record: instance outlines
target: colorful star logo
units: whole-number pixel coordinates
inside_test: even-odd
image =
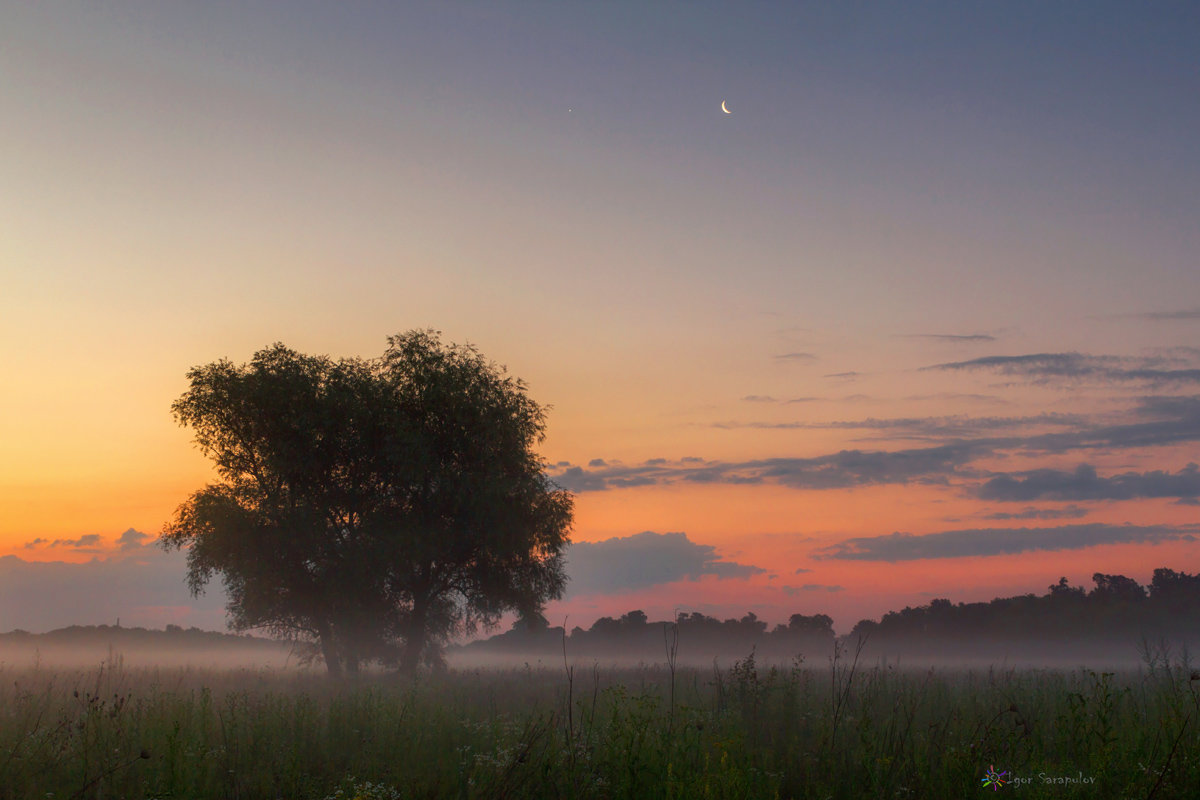
[[[1000,786],[1004,785],[1007,781],[1006,778],[1009,774],[1008,770],[1001,772],[997,772],[993,765],[989,765],[984,777],[981,779],[982,785],[985,788],[990,785],[994,791],[998,791]]]

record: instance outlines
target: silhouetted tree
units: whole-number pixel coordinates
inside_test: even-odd
[[[768,624],[764,621],[759,620],[754,612],[749,612],[736,622],[732,620],[727,621],[737,630],[748,636],[756,637],[766,631]]]
[[[1169,603],[1193,603],[1200,607],[1200,574],[1192,575],[1165,568],[1159,568],[1154,570],[1150,589],[1152,598],[1158,601]]]
[[[177,421],[194,429],[199,448],[213,460],[221,480],[191,495],[163,531],[163,546],[188,548],[189,586],[195,594],[218,572],[228,591],[232,628],[261,628],[317,641],[331,674],[373,659],[413,669],[452,633],[493,626],[507,610],[535,620],[546,600],[560,596],[564,585],[563,554],[572,517],[572,497],[550,484],[532,447],[544,436],[544,409],[526,396],[525,386],[467,346],[443,345],[435,332],[417,331],[390,338],[384,356],[372,361],[306,356],[278,344],[256,353],[249,364],[238,366],[224,359],[189,371],[190,389],[172,406]]]
[[[1066,577],[1061,577],[1057,584],[1053,584],[1048,587],[1048,598],[1054,602],[1065,603],[1081,602],[1086,598],[1086,591],[1081,587],[1071,587]]]
[[[620,636],[621,630],[621,625],[619,621],[609,616],[604,616],[597,619],[588,631],[589,635],[598,639],[608,639],[615,640]]]
[[[1088,598],[1104,602],[1123,602],[1127,603],[1138,602],[1146,599],[1146,590],[1137,581],[1122,575],[1108,575],[1098,572],[1093,575],[1093,580],[1096,585]]]
[[[789,619],[787,630],[793,633],[802,634],[808,634],[833,635],[832,618],[824,614],[819,614],[808,616],[801,614],[792,614]]]
[[[620,623],[627,628],[637,630],[645,627],[648,623],[648,616],[641,610],[633,610],[621,616]]]

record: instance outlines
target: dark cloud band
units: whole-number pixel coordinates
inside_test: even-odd
[[[695,580],[707,574],[722,578],[742,578],[766,571],[756,566],[718,560],[714,546],[692,542],[684,532],[660,533],[645,531],[628,537],[617,537],[599,542],[579,542],[571,544],[567,552],[568,596],[629,592],[684,580]]]
[[[729,463],[723,462],[675,462],[627,466],[611,463],[604,469],[587,469],[577,466],[551,471],[550,476],[555,483],[567,490],[580,492],[677,482],[724,484],[750,484],[773,483],[804,489],[830,489],[882,484],[917,482],[944,483],[947,475],[979,455],[982,448],[969,442],[932,447],[889,451],[846,450],[814,458],[778,458]]]
[[[923,368],[927,370],[954,371],[988,371],[1037,383],[1047,383],[1055,381],[1096,381],[1110,383],[1138,383],[1153,386],[1200,384],[1200,368],[1180,368],[1180,359],[1161,356],[1125,357],[1106,355],[1091,355],[1075,352],[1026,354],[1013,356],[990,356],[963,361],[942,363]]]
[[[1200,526],[1152,526],[1110,525],[1095,523],[1043,528],[998,528],[953,530],[923,535],[897,532],[889,535],[848,539],[814,554],[815,558],[865,561],[896,562],[917,560],[1008,555],[1037,551],[1063,551],[1112,544],[1149,544],[1175,540],[1194,540]]]
[[[1025,502],[1039,500],[1079,501],[1084,500],[1125,500],[1143,498],[1169,498],[1190,499],[1200,496],[1200,467],[1193,462],[1178,472],[1152,471],[1142,473],[1130,472],[1107,477],[1099,476],[1095,467],[1083,463],[1073,471],[1041,469],[993,477],[982,485],[976,494],[984,500]]]
[[[578,492],[597,491],[681,482],[724,484],[779,484],[798,489],[817,490],[906,483],[947,484],[957,479],[985,477],[969,467],[976,460],[1014,452],[1030,455],[1166,446],[1200,441],[1200,396],[1144,396],[1127,414],[1130,421],[1113,424],[1097,424],[1082,415],[1048,414],[1025,417],[956,417],[874,420],[840,423],[762,423],[753,427],[774,428],[809,427],[858,427],[892,433],[891,438],[916,438],[943,442],[934,446],[883,450],[847,450],[816,457],[787,457],[736,462],[707,461],[692,457],[675,461],[659,458],[629,466],[615,460],[592,459],[588,468],[561,462],[548,469],[547,475],[562,488]],[[1129,477],[1109,482],[1126,488],[1140,486],[1144,493],[1154,484],[1171,484],[1176,494],[1136,495],[1192,497],[1182,491],[1194,479],[1185,474],[1170,476],[1149,473],[1141,483]],[[1069,428],[1040,433],[1009,430],[1022,428]],[[1014,492],[1013,500],[1054,497],[1033,492],[1026,497]],[[987,491],[999,493],[1006,487],[996,483]],[[1064,493],[1059,499],[1090,499]],[[725,422],[724,427],[743,427],[747,424]],[[1026,480],[1030,475],[1020,474],[1014,481]],[[988,432],[1018,435],[985,436]],[[1000,493],[984,497],[1000,500]]]

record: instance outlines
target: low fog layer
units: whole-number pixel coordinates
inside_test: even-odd
[[[676,666],[703,670],[726,669],[752,655],[759,667],[781,667],[828,668],[835,656],[840,663],[911,669],[942,668],[946,669],[1015,668],[1133,670],[1145,665],[1147,656],[1175,660],[1187,650],[1194,652],[1200,647],[1200,640],[1184,641],[1116,636],[1050,641],[987,639],[957,641],[944,639],[910,643],[892,642],[877,644],[866,640],[860,651],[854,638],[825,642],[809,640],[791,651],[752,645],[744,649],[707,647],[680,642],[675,657]],[[501,669],[524,668],[560,670],[567,666],[589,669],[594,665],[603,668],[623,668],[666,665],[669,661],[667,645],[649,641],[584,648],[573,647],[568,639],[564,649],[561,632],[557,643],[547,641],[544,646],[500,650],[469,646],[451,648],[447,654],[448,665],[454,669]]]
[[[835,657],[843,664],[901,669],[958,668],[1138,669],[1150,658],[1177,660],[1189,646],[1194,652],[1200,642],[1119,636],[1080,638],[1061,641],[1010,640],[982,637],[972,640],[935,639],[918,642],[865,642],[860,651],[854,639],[791,638],[783,648],[778,642],[758,641],[741,648],[736,642],[673,640],[667,623],[648,623],[639,639],[622,642],[564,641],[562,629],[549,629],[535,640],[525,637],[518,647],[511,637],[500,637],[510,645],[502,648],[487,640],[448,648],[447,665],[454,670],[509,669],[561,670],[566,666],[588,669],[663,667],[669,663],[672,641],[676,666],[701,670],[726,669],[751,655],[763,667],[827,669]],[[15,668],[92,668],[105,663],[137,667],[298,670],[323,669],[319,661],[312,662],[305,647],[270,639],[177,628],[163,631],[105,626],[67,628],[45,634],[0,633],[0,665]]]
[[[31,634],[20,631],[0,634],[0,664],[11,667],[88,668],[104,663],[119,663],[133,667],[191,667],[209,669],[281,669],[301,667],[304,652],[288,643],[258,637],[233,635],[169,626],[167,630],[152,630],[111,626],[76,626],[41,634]]]
[[[452,644],[445,650],[448,666],[464,668],[579,665],[626,666],[669,662],[708,669],[728,666],[753,654],[759,664],[823,666],[833,659],[891,666],[968,666],[1133,668],[1153,658],[1178,658],[1200,645],[1200,576],[1160,568],[1149,587],[1123,576],[1095,573],[1090,591],[1061,579],[1044,594],[995,599],[987,603],[953,603],[946,598],[883,615],[879,620],[861,620],[848,635],[837,637],[828,614],[796,615],[773,627],[753,614],[722,620],[696,612],[679,614],[673,621],[652,621],[640,610],[596,620],[589,629],[552,627],[539,615],[518,619],[508,631],[467,644]],[[39,635],[22,631],[0,634],[0,663],[87,666],[118,658],[132,665],[174,665],[285,668],[310,664],[314,647],[169,625],[165,630],[104,625],[66,628]]]

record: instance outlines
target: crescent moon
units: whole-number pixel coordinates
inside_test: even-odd
[[[722,111],[726,114],[731,114],[732,112],[728,109],[726,105],[726,101],[722,101],[721,106]]]

